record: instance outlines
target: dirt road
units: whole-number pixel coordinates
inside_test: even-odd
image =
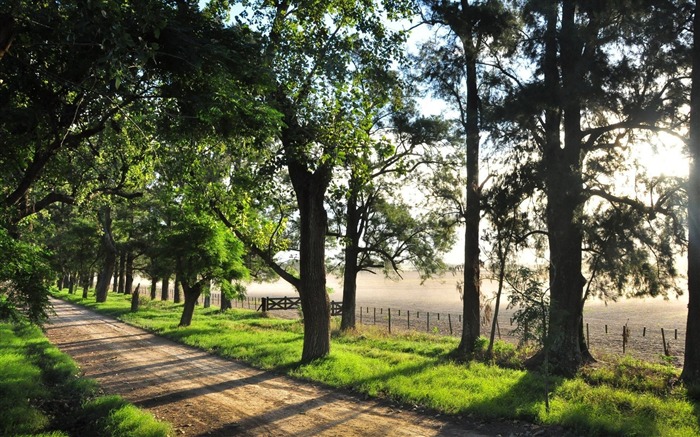
[[[78,306],[55,300],[53,302],[56,313],[47,327],[47,335],[50,340],[79,363],[85,376],[97,380],[107,394],[119,394],[139,406],[148,409],[159,418],[173,424],[176,435],[249,436],[421,436],[556,435],[562,431],[513,422],[501,423],[481,423],[469,420],[443,419],[432,415],[403,410],[386,402],[366,400],[308,383],[299,382],[278,374],[258,370],[237,362],[219,358],[198,350],[183,346]]]

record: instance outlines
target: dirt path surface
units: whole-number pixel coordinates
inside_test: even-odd
[[[47,335],[50,340],[79,363],[85,376],[97,380],[106,394],[120,394],[131,402],[154,413],[157,417],[174,425],[176,435],[249,436],[413,436],[560,435],[563,430],[544,428],[520,422],[490,423],[443,418],[405,410],[385,402],[360,399],[356,396],[301,382],[270,372],[261,371],[237,362],[219,358],[193,348],[186,347],[86,309],[61,301],[53,300],[55,314],[47,328]]]

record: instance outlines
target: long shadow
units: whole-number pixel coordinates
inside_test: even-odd
[[[238,379],[226,381],[220,383],[200,386],[178,391],[136,402],[137,406],[145,408],[153,408],[175,402],[209,394],[218,393],[228,390],[250,385],[259,385],[280,376],[269,372],[265,372],[260,374]]]

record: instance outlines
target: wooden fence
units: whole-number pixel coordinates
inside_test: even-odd
[[[301,309],[301,299],[297,297],[290,298],[285,296],[281,298],[275,298],[267,297],[261,298],[261,302],[257,309],[257,311],[267,312],[273,310],[280,310]],[[342,303],[333,301],[331,301],[331,316],[340,316],[342,313]]]

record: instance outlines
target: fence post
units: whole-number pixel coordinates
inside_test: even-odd
[[[391,332],[391,310],[392,309],[388,308],[388,330],[390,334]]]
[[[363,322],[363,318],[362,307],[360,307],[360,324],[364,323]]]
[[[678,338],[678,330],[676,327],[674,330],[674,340],[677,340]]]
[[[646,327],[643,327],[643,337],[645,337],[646,331]]]
[[[627,329],[626,325],[623,325],[623,335],[622,333],[623,341],[623,353],[624,355],[626,351],[627,335]]]
[[[451,316],[448,312],[448,321],[450,333],[451,336],[453,333],[451,318]]]
[[[377,307],[373,308],[374,322],[375,326],[376,324],[376,308]]]
[[[430,314],[428,311],[426,314],[427,320],[426,329],[429,334],[430,328]]]
[[[263,313],[267,313],[268,309],[268,299],[265,297],[263,297],[262,300],[262,305],[261,303],[262,311]]]
[[[664,354],[665,356],[669,356],[670,355],[668,349],[665,338],[665,335],[664,328],[661,328],[662,337]]]
[[[407,328],[410,329],[410,310],[407,310]]]
[[[609,333],[608,332],[608,326],[606,323],[605,328],[605,334]]]
[[[437,316],[437,320],[440,321],[440,314],[438,311]]]

